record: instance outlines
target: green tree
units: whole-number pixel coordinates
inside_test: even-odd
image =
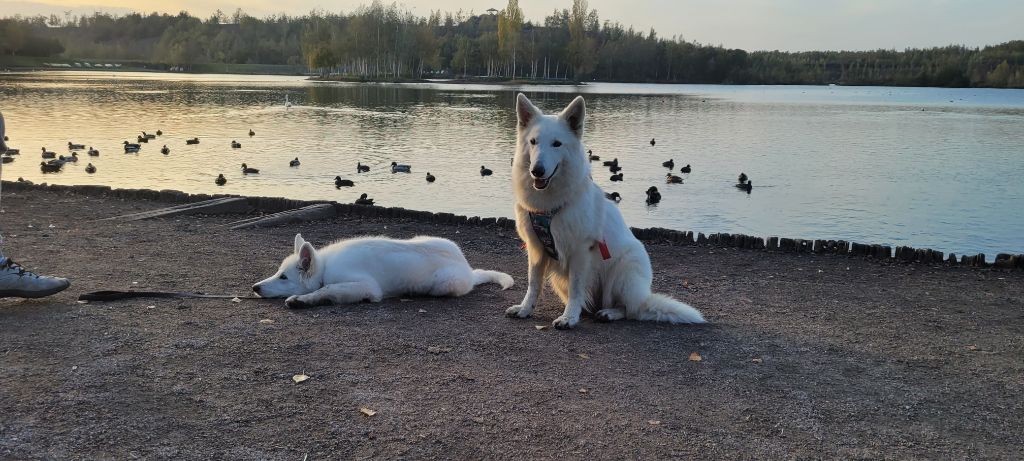
[[[1007,60],[1003,60],[995,69],[988,73],[985,82],[988,86],[997,87],[1006,87],[1013,75]]]
[[[314,12],[306,25],[302,38],[302,49],[304,58],[306,63],[309,68],[318,70],[322,75],[326,75],[329,71],[337,62],[331,46],[332,42],[331,30],[331,26],[328,20]]]
[[[518,0],[509,0],[508,4],[505,9],[500,12],[498,16],[498,44],[499,52],[502,58],[511,64],[511,77],[515,77],[516,70],[517,50],[520,40],[521,32],[523,25],[523,13],[518,4]]]
[[[594,48],[594,41],[588,36],[586,28],[588,23],[588,4],[586,0],[573,0],[572,8],[569,19],[569,29],[571,40],[569,47],[569,56],[574,72],[574,78],[579,81],[586,77],[594,70],[596,63]]]
[[[473,55],[473,43],[467,36],[460,36],[457,41],[457,47],[452,60],[454,64],[458,66],[461,65],[462,73],[463,78],[467,75],[467,70],[469,62]]]
[[[23,49],[27,40],[27,35],[26,27],[22,24],[16,21],[8,21],[3,28],[2,33],[3,42],[0,46],[13,56]]]
[[[495,75],[494,62],[499,56],[499,49],[497,35],[495,32],[488,32],[480,35],[478,39],[479,49],[482,61],[486,62],[486,74],[488,77]]]
[[[425,68],[433,69],[439,65],[440,61],[440,40],[435,31],[440,27],[440,13],[432,14],[429,19],[418,24],[415,31],[415,58],[418,62],[418,67],[416,71],[416,76],[422,78]]]
[[[186,17],[174,25],[165,29],[156,47],[154,54],[156,60],[165,64],[187,67],[200,62],[203,56],[203,45],[208,39],[204,36],[202,24],[197,18]]]

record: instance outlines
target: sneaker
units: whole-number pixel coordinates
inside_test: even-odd
[[[0,264],[0,297],[39,298],[52,295],[70,287],[70,282],[64,278],[38,275],[27,270],[7,257]]]

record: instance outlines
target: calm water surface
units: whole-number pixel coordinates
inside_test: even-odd
[[[349,202],[366,192],[381,205],[486,216],[512,216],[509,162],[514,144],[514,93],[522,89],[547,112],[559,110],[578,93],[587,97],[586,146],[604,159],[619,158],[626,181],[611,183],[607,169],[594,164],[594,180],[608,191],[618,191],[624,198],[619,206],[632,226],[829,239],[923,247],[960,253],[1024,252],[1024,90],[856,87],[593,84],[580,87],[519,87],[431,84],[400,85],[317,83],[294,77],[189,76],[158,74],[61,73],[4,74],[0,78],[0,108],[6,116],[11,147],[21,148],[23,155],[3,169],[4,178],[63,184],[100,184],[126,188],[176,189],[192,192],[274,196]],[[38,168],[41,146],[65,155],[68,140],[98,148],[102,156],[69,165],[59,174],[42,174]],[[165,134],[133,155],[122,154],[121,141],[159,129]],[[673,158],[685,184],[665,185],[662,161]],[[746,171],[755,185],[749,196],[733,187],[737,174]],[[644,191],[653,184],[663,192],[662,204],[645,207]],[[391,174],[391,161],[413,165],[413,174]],[[335,189],[332,178],[339,175],[356,182],[355,188]],[[243,176],[240,164],[261,169],[261,175]],[[479,177],[481,164],[495,170],[492,177]],[[219,172],[229,179],[223,188],[213,184]],[[356,174],[356,162],[371,166],[369,173]],[[98,167],[95,176],[84,172],[88,160]],[[201,145],[186,146],[185,138],[200,137]],[[693,173],[683,176],[678,168],[691,163]],[[438,178],[432,185],[423,180],[428,170]],[[287,165],[294,156],[303,162],[297,169]],[[172,151],[167,157],[158,151],[165,143]],[[230,149],[232,139],[242,143],[242,149]],[[294,105],[284,108],[285,94]]]

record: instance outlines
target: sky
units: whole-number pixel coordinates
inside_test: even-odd
[[[655,29],[661,37],[679,36],[689,41],[749,50],[848,50],[916,48],[960,44],[975,47],[1024,38],[1024,0],[657,0],[589,0],[590,8],[597,10],[602,21],[609,20],[641,30]],[[256,17],[279,13],[298,15],[317,9],[335,12],[348,12],[371,0],[291,0],[284,2],[273,0],[166,0],[144,1],[118,0],[40,0],[22,1],[0,0],[0,16],[47,14],[54,13],[63,17],[65,10],[77,14],[99,11],[122,13],[133,11],[175,13],[185,10],[204,18],[219,9],[229,13],[239,8]],[[432,10],[482,12],[489,8],[502,9],[508,1],[450,0],[405,0],[397,3],[424,17]],[[527,19],[539,22],[556,8],[570,8],[573,0],[519,0]]]

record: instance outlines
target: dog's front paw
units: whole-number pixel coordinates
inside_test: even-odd
[[[292,295],[285,300],[285,305],[286,307],[294,309],[307,307],[310,305],[298,299],[300,297],[296,295]]]
[[[566,330],[574,328],[579,322],[579,318],[570,318],[564,315],[562,315],[555,319],[552,324],[556,329],[561,330]]]
[[[529,306],[524,304],[521,304],[510,307],[506,310],[506,316],[513,318],[527,318],[532,314],[533,306]]]
[[[598,311],[595,315],[596,320],[602,322],[609,322],[625,318],[625,313],[623,309],[610,308],[612,309],[603,309]]]

